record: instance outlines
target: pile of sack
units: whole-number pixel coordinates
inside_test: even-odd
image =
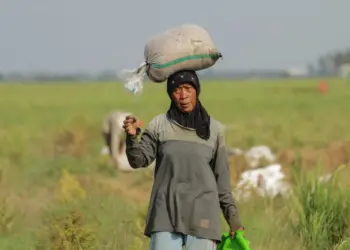
[[[143,87],[143,78],[147,75],[150,80],[156,83],[160,83],[166,81],[169,76],[176,72],[183,70],[192,70],[197,71],[209,68],[215,64],[219,58],[222,58],[222,54],[217,50],[211,37],[207,31],[202,27],[192,24],[185,24],[167,30],[152,37],[150,39],[146,44],[144,50],[144,57],[145,61],[136,69],[130,70],[122,70],[118,75],[121,80],[124,81],[126,88],[134,93],[138,93],[142,91]]]
[[[240,179],[233,192],[234,196],[237,201],[246,201],[253,197],[254,193],[255,194],[260,197],[267,197],[274,198],[280,195],[285,198],[289,197],[291,193],[292,188],[290,183],[286,179],[286,177],[282,170],[282,165],[275,163],[262,168],[252,169],[246,171],[241,174]]]

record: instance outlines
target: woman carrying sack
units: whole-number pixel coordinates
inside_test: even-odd
[[[126,132],[126,152],[130,166],[136,169],[146,167],[156,160],[154,180],[144,235],[151,237],[150,250],[181,250],[184,245],[186,250],[215,249],[217,244],[221,239],[220,208],[230,228],[231,236],[239,229],[243,230],[233,198],[231,191],[229,168],[221,123],[210,117],[198,98],[200,91],[200,84],[197,74],[193,71],[180,71],[169,77],[167,81],[167,91],[171,101],[170,107],[166,114],[159,115],[154,118],[142,134],[140,143],[137,138],[141,133],[135,117],[129,115],[124,122],[124,128]]]

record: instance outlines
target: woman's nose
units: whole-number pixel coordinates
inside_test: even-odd
[[[183,90],[181,90],[180,94],[180,98],[183,99],[185,99],[187,96],[186,92]]]

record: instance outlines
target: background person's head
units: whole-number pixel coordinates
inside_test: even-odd
[[[198,97],[200,92],[200,85],[198,77],[195,71],[181,71],[172,75],[168,78],[167,85],[167,91],[169,96],[176,106],[181,112],[188,113],[192,112],[196,106]]]

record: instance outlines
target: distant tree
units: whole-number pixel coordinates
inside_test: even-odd
[[[336,52],[329,53],[320,57],[318,61],[318,66],[321,73],[333,73],[337,71],[339,67],[345,64],[350,64],[350,47],[349,49],[334,51]]]
[[[350,49],[340,52],[338,52],[334,53],[333,58],[334,63],[336,67],[339,67],[344,64],[349,64],[350,62]]]

